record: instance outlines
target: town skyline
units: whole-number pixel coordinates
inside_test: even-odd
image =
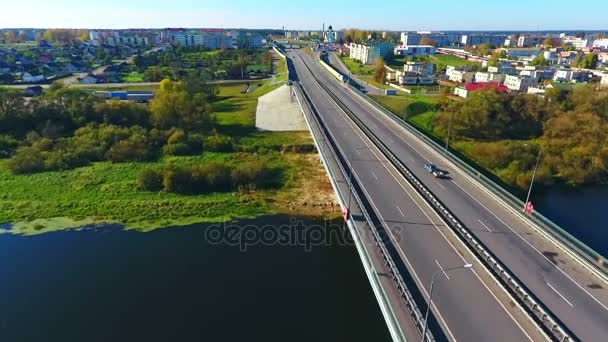
[[[608,12],[608,4],[594,4],[592,9],[583,16],[572,16],[572,5],[561,1],[510,1],[508,8],[502,3],[491,3],[475,0],[466,0],[455,3],[443,3],[439,6],[433,2],[409,3],[390,1],[379,6],[373,6],[361,1],[339,1],[328,3],[318,0],[310,0],[306,5],[285,3],[281,1],[270,0],[261,5],[241,0],[218,3],[200,3],[189,0],[174,0],[170,6],[138,0],[127,3],[115,0],[82,2],[71,0],[62,0],[51,3],[41,0],[32,0],[26,4],[11,2],[3,5],[0,21],[4,27],[51,28],[131,29],[146,28],[150,29],[172,27],[200,27],[266,29],[313,30],[319,29],[323,22],[337,29],[344,29],[354,27],[371,30],[406,31],[426,30],[441,31],[465,30],[470,31],[508,31],[587,30],[592,31],[608,29],[602,14]],[[387,15],[386,7],[391,7],[393,13],[402,13],[399,15]],[[551,16],[541,16],[549,7],[553,10]],[[497,20],[497,14],[510,12],[515,15],[503,15]]]

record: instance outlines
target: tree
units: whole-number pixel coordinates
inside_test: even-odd
[[[559,41],[557,40],[553,37],[547,37],[544,42],[543,45],[549,47],[553,48],[559,46]]]
[[[585,55],[580,64],[579,67],[585,69],[595,69],[597,68],[598,60],[598,55],[594,53],[590,53],[590,54]]]
[[[387,71],[385,65],[384,59],[381,57],[377,57],[375,61],[374,74],[374,80],[382,84],[385,84],[386,82]]]
[[[546,66],[550,64],[550,62],[546,59],[545,58],[543,54],[539,54],[531,63],[530,61],[530,65],[537,66]]]
[[[166,79],[161,81],[159,89],[150,105],[152,122],[156,128],[167,129],[172,127],[181,128],[186,131],[195,130],[209,130],[213,122],[211,115],[211,109],[207,99],[209,95],[204,93],[192,93],[188,92],[185,82],[174,82]]]
[[[5,35],[7,41],[13,43],[11,42],[16,42],[16,34],[12,31],[7,31]]]
[[[438,42],[437,41],[427,37],[422,37],[420,41],[420,45],[429,45],[437,47],[438,46]]]

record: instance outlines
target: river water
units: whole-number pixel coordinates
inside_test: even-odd
[[[114,226],[56,232],[27,237],[8,234],[0,235],[0,341],[387,341],[390,337],[354,246],[336,243],[313,246],[307,251],[307,246],[269,240],[255,241],[250,236],[248,245],[228,243],[204,232],[211,232],[210,225],[196,225],[188,227],[161,229],[145,233],[130,231]],[[280,216],[240,222],[237,227],[268,225],[279,226],[290,222],[287,217]],[[305,221],[306,228],[318,222]]]
[[[539,210],[542,214],[556,223],[575,237],[604,256],[608,257],[608,226],[606,218],[604,215],[608,209],[608,186],[597,186],[578,188],[550,188],[533,193],[532,198],[535,208]]]

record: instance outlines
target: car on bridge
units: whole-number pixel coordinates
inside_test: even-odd
[[[428,163],[424,165],[425,170],[432,174],[437,178],[449,178],[449,172],[445,170],[439,169],[436,165],[431,163]]]

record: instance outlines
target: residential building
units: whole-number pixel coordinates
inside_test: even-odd
[[[297,39],[299,36],[297,31],[285,31],[285,38],[288,39]]]
[[[600,84],[603,86],[608,87],[608,73],[604,74],[602,74]]]
[[[603,50],[608,50],[608,39],[604,38],[602,39],[598,39],[594,40],[592,46],[595,48],[599,48]]]
[[[480,72],[476,72],[475,75],[475,82],[478,83],[498,82],[499,83],[504,81],[506,75],[501,73]]]
[[[350,49],[350,59],[357,60],[364,64],[371,64],[375,63],[376,58],[381,57],[386,57],[392,54],[394,45],[395,44],[383,42],[377,42],[370,44],[358,44],[352,43]]]
[[[582,83],[586,82],[590,79],[591,75],[588,71],[582,70],[558,69],[555,73],[553,80],[557,82],[573,82]]]
[[[538,82],[535,78],[522,76],[511,75],[507,75],[505,78],[504,85],[510,89],[515,91],[526,92],[529,87],[537,85]]]
[[[434,75],[421,75],[418,80],[420,85],[431,85],[436,83],[436,79]]]
[[[467,83],[463,85],[455,87],[454,94],[461,97],[466,98],[473,92],[478,91],[484,89],[492,88],[500,92],[507,92],[509,88],[497,82],[483,82],[481,83]]]
[[[466,34],[462,35],[460,43],[466,46],[474,46],[484,44],[490,44],[497,47],[503,45],[507,37],[506,35],[500,34]]]
[[[402,85],[417,85],[418,83],[419,78],[417,73],[414,73],[409,72],[405,73],[399,73],[401,74],[397,77],[398,79],[398,83]]]
[[[475,73],[471,71],[469,67],[464,66],[458,67],[452,66],[448,66],[446,70],[446,74],[449,80],[453,82],[463,83],[464,82],[473,82],[474,76],[475,78]]]
[[[22,74],[22,81],[25,83],[35,83],[40,82],[44,80],[44,76],[42,75],[31,75],[30,73],[26,72]]]
[[[80,83],[83,84],[94,84],[98,82],[98,79],[94,76],[90,74],[80,79]]]
[[[434,64],[430,63],[418,62],[406,62],[403,67],[403,71],[406,72],[413,72],[425,76],[434,74]]]
[[[587,39],[577,37],[567,36],[562,36],[562,41],[565,45],[569,45],[573,46],[578,49],[583,49],[581,48],[587,47],[591,45],[591,42]]]
[[[401,46],[395,47],[393,52],[395,56],[396,55],[406,57],[413,57],[421,55],[432,55],[436,53],[435,47],[430,45],[407,45],[405,46]]]
[[[517,47],[522,48],[534,47],[540,45],[545,41],[546,37],[547,36],[541,35],[523,35],[521,36],[520,36],[517,42]]]
[[[510,49],[505,49],[509,58],[512,59],[514,58],[519,59],[533,59],[541,53],[541,50],[536,48],[508,48]]]

